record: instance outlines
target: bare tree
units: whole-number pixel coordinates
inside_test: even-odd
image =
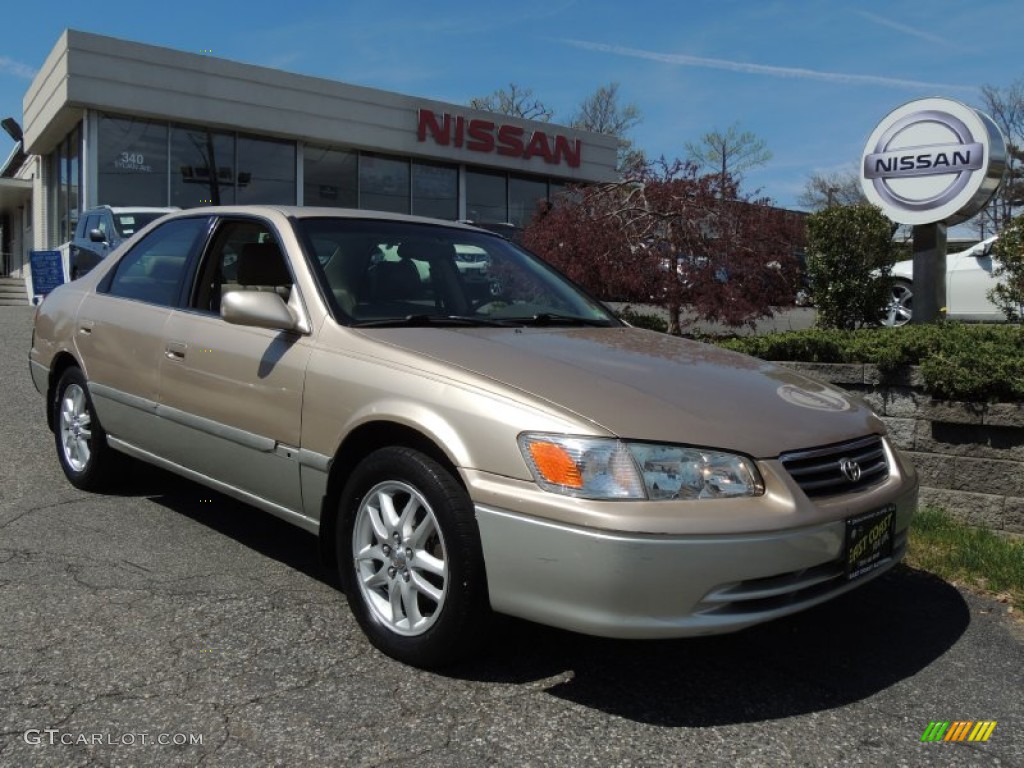
[[[982,108],[999,126],[1007,142],[1007,170],[1003,186],[991,203],[973,222],[982,237],[1002,230],[1013,217],[1013,208],[1024,205],[1024,79],[1018,79],[1005,89],[989,85],[982,86]]]
[[[621,173],[628,168],[638,167],[644,164],[643,152],[634,149],[632,140],[626,134],[643,120],[640,111],[636,104],[620,105],[618,97],[619,84],[614,82],[600,87],[591,95],[584,100],[569,125],[575,128],[617,137],[619,143],[618,152],[618,168]]]
[[[508,89],[500,88],[488,96],[474,98],[468,103],[471,108],[538,121],[549,122],[555,113],[543,104],[540,100],[534,97],[532,89],[520,87],[514,83],[510,83]]]
[[[741,131],[737,122],[724,131],[716,129],[703,135],[700,142],[687,142],[685,146],[688,154],[688,159],[699,167],[717,175],[719,180],[719,188],[723,197],[729,196],[728,190],[731,182],[738,184],[744,171],[766,164],[773,157],[765,142],[750,131]]]
[[[854,171],[841,171],[826,173],[814,173],[807,179],[804,189],[797,198],[797,202],[801,207],[815,211],[825,209],[837,205],[852,205],[861,203],[866,201],[861,186],[859,175]]]

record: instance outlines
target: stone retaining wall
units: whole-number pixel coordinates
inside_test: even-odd
[[[921,481],[920,504],[938,506],[970,524],[1014,534],[1024,534],[1024,403],[983,404],[939,401],[924,393],[917,370],[911,368],[900,381],[883,383],[876,366],[796,363],[782,363],[809,375],[860,394],[886,423],[892,441],[907,453],[918,470]]]

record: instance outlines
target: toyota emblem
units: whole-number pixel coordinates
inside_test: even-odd
[[[861,477],[862,471],[859,463],[852,459],[848,458],[842,458],[839,463],[839,468],[844,477],[852,483],[856,483]]]

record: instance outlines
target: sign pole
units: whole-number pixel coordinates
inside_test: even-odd
[[[926,224],[921,224],[913,226],[913,301],[912,324],[924,324],[936,322],[944,317],[944,311],[947,306],[946,264],[947,244],[947,227],[944,222]]]

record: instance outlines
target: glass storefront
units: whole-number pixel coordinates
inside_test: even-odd
[[[508,218],[507,175],[501,172],[466,170],[466,209],[467,217],[471,222],[486,223],[506,223]]]
[[[123,118],[101,115],[99,119],[97,162],[98,199],[102,204],[132,206],[166,206],[168,191],[168,157],[167,152],[168,128],[166,124],[130,118]]]
[[[271,204],[292,205],[296,204],[296,147],[294,142],[276,141],[243,136],[237,138],[237,164],[238,170],[236,200],[237,204]]]
[[[359,207],[367,209],[410,214],[410,165],[407,159],[398,158],[361,152],[359,164]]]
[[[270,139],[190,125],[181,125],[99,113],[98,127],[96,204],[123,206],[175,206],[183,208],[223,204],[295,204],[297,200],[296,142]],[[305,206],[347,207],[415,214],[455,221],[460,216],[460,168],[454,165],[343,148],[304,145],[302,199]],[[549,199],[563,185],[543,177],[464,167],[466,218],[482,224],[512,224],[520,228],[530,223],[540,201]],[[80,208],[80,131],[79,127],[52,155],[54,228],[59,237],[69,238]]]
[[[79,124],[62,140],[56,149],[49,157],[50,168],[49,175],[52,180],[49,202],[54,215],[49,232],[51,244],[56,245],[70,240],[78,221],[81,204],[81,124]]]
[[[174,126],[171,135],[171,166],[170,205],[184,208],[208,205],[231,205],[235,203],[235,139],[233,134],[216,132],[200,128]]]
[[[540,203],[548,199],[548,182],[544,179],[515,176],[510,175],[508,187],[509,205],[508,221],[521,228],[525,227],[532,221]]]
[[[333,149],[306,145],[303,151],[303,201],[305,206],[317,206],[358,208],[358,153],[354,151]]]
[[[443,165],[414,162],[412,166],[412,214],[444,219],[454,220],[458,218],[458,168]]]

